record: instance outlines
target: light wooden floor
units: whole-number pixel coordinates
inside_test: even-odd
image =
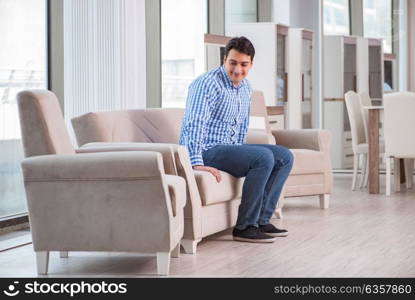
[[[283,212],[284,220],[274,220],[275,225],[281,225],[289,230],[290,234],[287,238],[280,238],[273,244],[255,244],[235,242],[231,239],[230,230],[212,236],[201,242],[196,255],[182,254],[180,258],[171,260],[171,276],[176,277],[415,277],[415,189],[394,194],[388,198],[383,195],[370,195],[365,191],[351,192],[351,175],[336,175],[330,208],[326,210],[318,209],[318,197],[296,198],[287,199]],[[156,268],[156,257],[119,253],[99,253],[71,252],[68,259],[60,259],[58,253],[51,253],[49,277],[142,277],[155,276]],[[35,258],[31,244],[0,253],[0,277],[35,277]]]

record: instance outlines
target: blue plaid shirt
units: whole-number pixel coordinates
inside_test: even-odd
[[[232,83],[223,66],[221,66],[202,75],[193,81],[189,87],[186,110],[182,124],[180,139],[180,144],[187,146],[189,153],[192,165],[204,165],[202,155],[203,152],[217,145],[240,145],[245,143],[248,128],[251,96],[252,90],[246,78],[237,87]]]

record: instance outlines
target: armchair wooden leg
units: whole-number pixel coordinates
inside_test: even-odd
[[[321,194],[323,195],[319,195],[320,204],[320,208],[322,209],[326,209],[330,207],[329,206],[330,194]]]
[[[169,275],[170,261],[170,253],[168,252],[157,252],[157,271],[158,275],[165,275],[165,276]]]
[[[179,258],[180,256],[180,241],[172,251],[171,253],[171,257],[175,258]]]
[[[282,208],[280,207],[281,208],[277,208],[274,213],[276,218],[278,219],[282,219],[283,217],[282,212]]]
[[[285,188],[283,188],[276,206],[276,210],[275,210],[274,214],[277,219],[281,219],[283,218],[282,213],[282,208],[284,205],[285,198],[284,196]]]
[[[36,257],[37,271],[39,275],[45,275],[48,273],[49,255],[49,251],[36,251]]]
[[[68,251],[60,251],[60,258],[68,258]]]
[[[181,242],[180,242],[184,249],[185,253],[190,254],[196,254],[197,243],[201,240],[196,240],[182,239]]]

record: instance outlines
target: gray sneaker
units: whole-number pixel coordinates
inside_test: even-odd
[[[251,225],[247,226],[244,230],[240,230],[236,228],[233,229],[233,240],[238,241],[246,242],[259,243],[271,243],[275,241],[275,237],[273,237],[260,231],[259,228]]]

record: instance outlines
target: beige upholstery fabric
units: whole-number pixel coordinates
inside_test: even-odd
[[[326,162],[325,161],[326,158],[324,153],[318,151],[306,149],[292,149],[294,156],[294,164],[290,175],[309,174],[315,174],[322,173],[322,166],[324,166]]]
[[[59,103],[55,95],[51,91],[37,90],[19,92],[17,99],[18,103],[23,144],[26,157],[49,154],[76,154],[72,145],[62,117],[62,112],[60,108]]]
[[[94,113],[90,113],[73,119],[72,124],[76,133],[77,141],[79,146],[93,142],[129,142],[136,141],[146,143],[177,143],[179,138],[184,109],[168,108],[165,109],[157,109],[135,110]]]
[[[207,172],[194,170],[194,172],[198,188],[202,202],[202,205],[209,205],[222,202],[229,201],[233,199],[240,199],[242,195],[242,187],[244,182],[244,178],[237,178],[225,172],[220,171],[222,180],[218,183],[213,175]]]
[[[158,253],[158,266],[159,274],[168,274],[170,252],[176,249],[183,236],[184,228],[184,207],[186,203],[186,184],[184,178],[176,176],[175,154],[178,150],[166,145],[142,145],[140,149],[123,145],[124,152],[112,152],[120,149],[102,146],[95,154],[92,145],[77,154],[71,145],[64,123],[58,101],[53,93],[46,91],[26,91],[18,94],[18,99],[23,141],[27,158],[22,163],[34,251],[39,255],[51,251],[108,251]],[[38,269],[42,275],[47,271],[47,255],[45,260],[38,258]],[[164,161],[169,171],[172,175],[165,175]],[[40,262],[45,265],[39,267]]]
[[[146,142],[155,143],[168,143],[173,150],[175,162],[165,163],[165,167],[175,165],[177,174],[185,179],[187,184],[187,201],[184,211],[184,239],[196,241],[210,234],[226,229],[235,224],[242,191],[243,178],[236,178],[222,171],[222,182],[218,184],[211,174],[199,171],[195,171],[191,168],[189,156],[186,148],[178,145],[181,123],[184,110],[180,109],[146,109],[121,112],[98,112],[85,114],[73,119],[72,122],[81,152],[91,148],[108,147],[113,150],[123,148],[127,150],[142,148],[144,150],[151,146],[144,146]],[[249,130],[247,139],[248,143],[273,144],[276,139],[279,144],[292,148],[297,161],[287,183],[287,196],[318,195],[330,193],[332,182],[331,166],[329,156],[329,150],[330,136],[328,131],[320,130],[301,130],[269,132],[258,130]],[[266,111],[265,107],[254,110],[259,114]],[[113,142],[117,142],[113,145],[103,144]],[[169,155],[163,155],[165,161]],[[122,142],[128,144],[118,144]]]

